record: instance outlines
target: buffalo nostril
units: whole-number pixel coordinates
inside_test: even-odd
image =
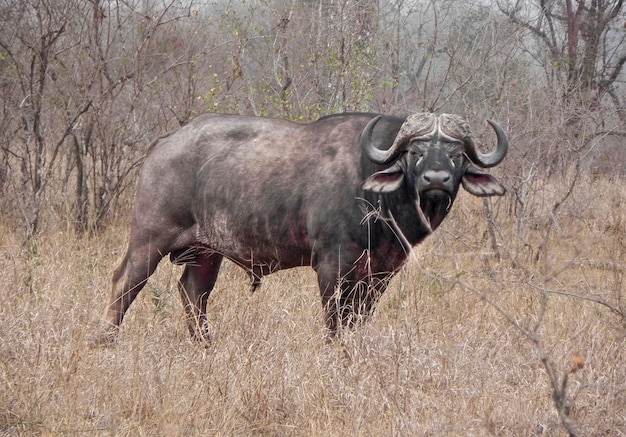
[[[424,181],[430,184],[444,184],[450,181],[451,176],[449,172],[441,170],[430,170],[425,172],[423,176]]]

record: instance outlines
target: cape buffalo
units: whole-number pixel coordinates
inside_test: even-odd
[[[327,326],[332,334],[367,317],[392,278],[405,262],[411,249],[437,228],[448,213],[461,186],[476,196],[504,195],[505,189],[494,177],[478,169],[492,167],[500,163],[508,152],[507,134],[494,121],[488,120],[497,137],[496,149],[486,154],[480,153],[467,123],[458,115],[422,113],[405,116],[349,113],[328,116],[306,125],[278,119],[218,114],[204,115],[154,143],[144,163],[140,177],[128,249],[114,275],[105,328],[99,333],[99,342],[113,342],[126,311],[164,256],[185,266],[178,285],[187,315],[191,336],[207,339],[206,302],[215,284],[224,256],[250,273],[253,291],[263,276],[278,270],[309,265],[316,271]]]

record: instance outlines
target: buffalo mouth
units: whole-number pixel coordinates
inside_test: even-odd
[[[418,199],[416,203],[418,208],[418,212],[421,219],[434,231],[441,223],[449,211],[452,205],[452,196],[447,190],[436,188],[426,190],[418,194]]]
[[[437,202],[450,199],[451,195],[449,191],[443,188],[429,188],[421,192],[420,198],[429,200]]]

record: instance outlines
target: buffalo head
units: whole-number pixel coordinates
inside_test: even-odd
[[[408,117],[402,125],[389,149],[378,148],[372,138],[381,116],[374,117],[366,126],[361,135],[361,146],[367,158],[374,163],[386,167],[367,178],[363,184],[363,189],[377,193],[391,193],[401,189],[414,199],[417,212],[422,221],[432,229],[439,225],[449,210],[461,184],[470,193],[477,196],[504,195],[505,188],[492,176],[478,169],[492,167],[500,163],[507,154],[508,142],[506,135],[500,126],[492,120],[487,120],[497,135],[497,144],[495,150],[487,154],[483,154],[477,149],[474,138],[466,121],[457,115],[445,114],[418,113]]]

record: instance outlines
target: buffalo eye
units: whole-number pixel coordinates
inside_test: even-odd
[[[462,157],[462,153],[460,152],[454,152],[449,155],[449,157],[453,166],[456,167]]]
[[[410,153],[411,158],[415,160],[415,165],[419,165],[419,163],[423,160],[424,156],[424,151],[417,149],[414,148],[409,150],[409,155]]]

